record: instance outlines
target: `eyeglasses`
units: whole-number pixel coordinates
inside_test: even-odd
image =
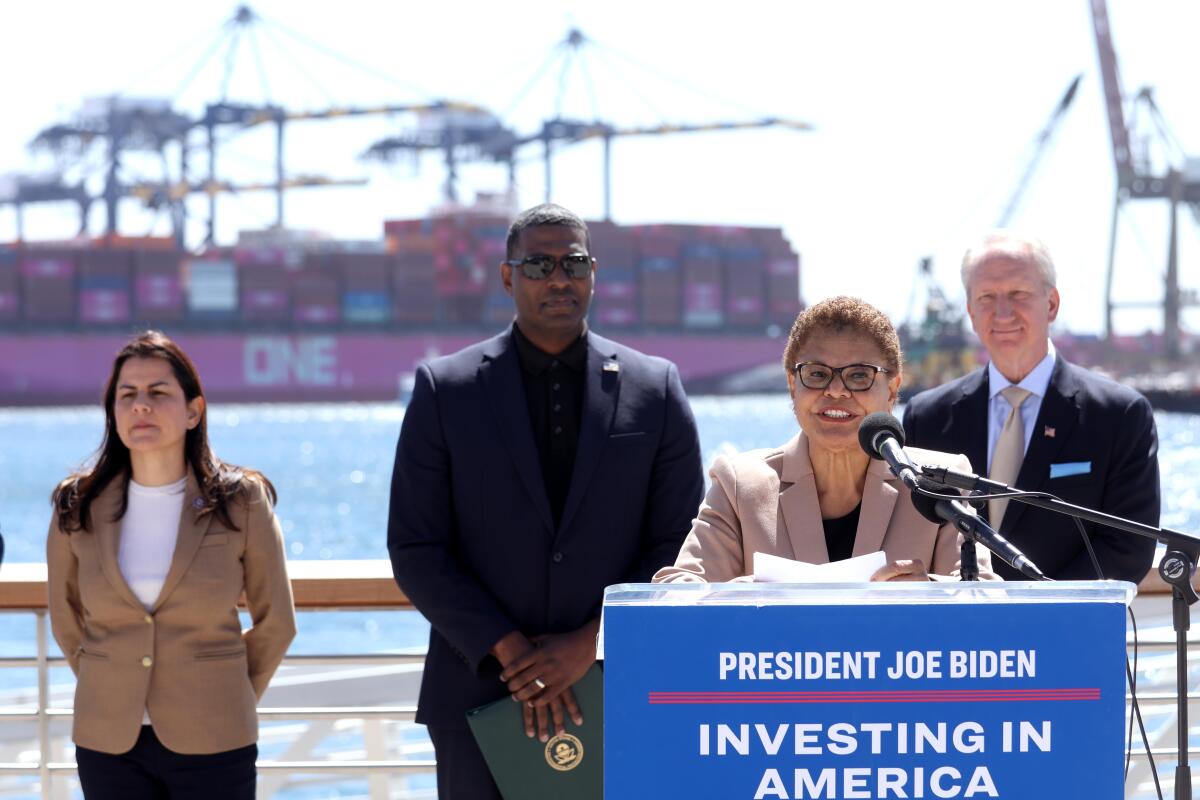
[[[830,385],[835,375],[840,377],[845,388],[852,392],[864,392],[872,387],[878,373],[889,373],[889,369],[869,364],[853,364],[834,368],[816,361],[808,361],[795,364],[792,370],[797,374],[802,385],[807,388],[817,390],[824,389]]]
[[[514,260],[507,260],[503,263],[511,267],[519,268],[525,277],[532,280],[542,280],[548,278],[553,272],[556,266],[561,266],[565,275],[572,279],[580,279],[588,277],[592,269],[594,259],[587,255],[581,254],[568,254],[558,258],[547,255],[533,255],[518,261]]]

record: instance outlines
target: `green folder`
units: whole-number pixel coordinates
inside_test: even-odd
[[[566,735],[552,735],[548,742],[525,736],[521,706],[507,697],[467,712],[467,720],[504,800],[603,800],[603,674],[600,665],[595,663],[572,689],[584,719],[583,726],[576,726],[568,717],[565,721]]]

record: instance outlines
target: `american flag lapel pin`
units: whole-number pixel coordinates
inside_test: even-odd
[[[1055,428],[1050,426],[1044,426],[1044,436],[1048,438],[1054,438],[1056,434]]]

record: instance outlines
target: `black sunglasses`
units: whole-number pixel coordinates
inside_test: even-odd
[[[802,385],[807,388],[817,390],[824,389],[830,385],[835,375],[839,375],[845,388],[852,392],[867,391],[872,387],[878,373],[888,373],[889,369],[869,364],[853,364],[835,368],[815,361],[795,363],[793,369],[797,374]]]
[[[519,268],[525,277],[532,280],[542,280],[548,278],[553,272],[556,266],[561,266],[566,276],[572,279],[588,278],[595,260],[586,254],[568,254],[558,258],[547,255],[533,255],[518,261],[514,260],[507,260],[502,262],[510,267]]]

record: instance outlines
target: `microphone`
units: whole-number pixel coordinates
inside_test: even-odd
[[[877,412],[869,415],[863,419],[858,431],[859,442],[864,451],[873,458],[886,461],[892,473],[904,483],[914,494],[919,491],[917,477],[922,474],[921,468],[912,462],[903,449],[904,433],[900,422],[888,412]]]
[[[917,511],[925,518],[939,525],[947,521],[953,523],[958,530],[975,538],[992,552],[1030,580],[1048,580],[1038,567],[1017,548],[973,513],[960,501],[931,497],[918,491],[911,493],[912,502]]]
[[[1005,484],[982,477],[973,473],[960,472],[946,467],[936,466],[921,466],[921,473],[932,482],[946,486],[971,492],[976,491],[981,491],[988,494],[1013,492],[1014,489]]]

